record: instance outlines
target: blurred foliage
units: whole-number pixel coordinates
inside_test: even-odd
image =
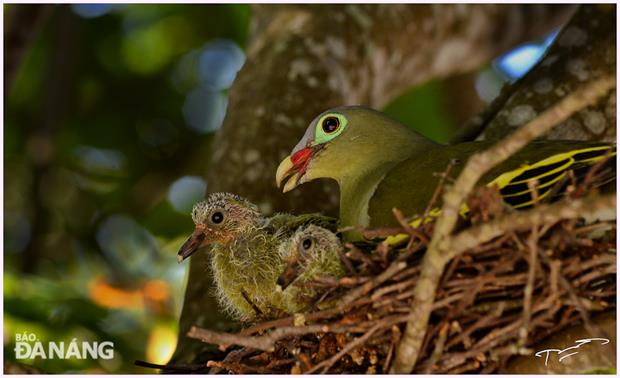
[[[457,126],[454,120],[450,116],[450,112],[445,101],[445,89],[440,81],[433,81],[420,86],[415,87],[405,93],[390,103],[384,110],[386,113],[407,125],[409,125],[427,137],[439,142],[447,142]]]
[[[26,47],[12,86],[5,95],[4,138],[5,184],[4,225],[4,359],[14,360],[15,333],[34,332],[41,341],[69,341],[74,337],[82,341],[114,341],[115,360],[21,360],[49,372],[155,372],[132,365],[135,358],[165,364],[176,343],[177,324],[182,302],[186,265],[176,264],[176,251],[192,226],[188,211],[194,201],[204,196],[207,185],[203,179],[212,131],[219,127],[204,108],[194,107],[189,114],[183,110],[191,93],[199,89],[204,97],[223,98],[242,62],[251,15],[248,5],[55,5],[30,44]],[[208,49],[213,45],[235,46],[233,64],[228,64],[226,52],[218,54]],[[201,70],[202,55],[221,61],[226,68]],[[5,7],[5,23],[11,23],[12,10],[21,5]],[[211,125],[209,129],[187,122],[189,116]],[[219,112],[223,114],[226,102],[219,101]],[[215,80],[219,85],[208,87]]]
[[[243,50],[247,44],[251,14],[249,5],[134,5],[77,4],[54,6],[33,40],[26,46],[12,85],[5,94],[4,133],[4,359],[14,360],[15,333],[35,333],[43,341],[83,340],[114,341],[116,357],[113,361],[61,359],[22,361],[52,373],[74,372],[107,373],[154,372],[133,366],[135,358],[163,364],[174,348],[187,265],[176,264],[176,251],[192,228],[189,209],[209,188],[204,179],[213,132],[219,128],[227,107],[227,91],[244,61]],[[450,94],[440,82],[431,82],[411,90],[386,107],[386,112],[437,141],[446,141],[456,126],[444,99]],[[5,6],[5,24],[11,24],[16,5]]]

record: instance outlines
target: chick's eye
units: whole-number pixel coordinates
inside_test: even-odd
[[[219,210],[211,215],[211,220],[214,224],[218,224],[222,222],[224,219],[224,215]]]
[[[313,243],[312,241],[313,240],[309,238],[302,240],[302,248],[305,250],[307,250],[311,248]]]
[[[340,125],[340,122],[338,118],[333,116],[332,116],[325,118],[322,123],[322,128],[325,133],[332,133],[338,129]]]

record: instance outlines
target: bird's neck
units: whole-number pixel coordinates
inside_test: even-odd
[[[366,157],[363,162],[356,164],[351,174],[344,174],[337,180],[340,188],[340,227],[355,226],[365,227],[369,225],[368,205],[378,185],[388,172],[399,163],[418,154],[422,155],[431,149],[437,148],[437,144],[416,133],[412,132],[390,136],[383,142],[379,139],[371,146],[367,146],[366,151],[359,151],[358,154]],[[359,233],[353,232],[346,235],[349,240],[359,239]]]
[[[365,228],[369,223],[368,206],[371,198],[378,184],[386,173],[376,170],[368,173],[364,177],[357,179],[342,180],[339,185],[340,189],[340,227],[360,226]],[[359,239],[359,232],[355,231],[349,231],[345,233],[346,240],[355,240]]]

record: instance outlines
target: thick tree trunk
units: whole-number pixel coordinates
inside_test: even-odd
[[[362,104],[380,108],[409,87],[429,80],[472,71],[517,43],[540,36],[556,27],[570,15],[573,6],[543,5],[352,5],[301,5],[289,6],[259,5],[254,7],[253,38],[247,50],[247,61],[231,89],[229,108],[223,127],[215,138],[212,159],[207,171],[209,191],[229,191],[245,196],[259,205],[264,212],[291,211],[298,213],[319,211],[336,215],[338,196],[337,187],[332,182],[314,182],[283,196],[274,186],[275,167],[290,151],[314,116],[331,107],[348,104]],[[227,328],[231,323],[224,321],[210,293],[211,284],[207,274],[207,255],[203,253],[193,256],[180,325],[180,335],[173,363],[194,361],[205,345],[185,337],[191,325],[215,329]]]

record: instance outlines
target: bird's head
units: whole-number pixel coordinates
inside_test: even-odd
[[[202,247],[213,244],[227,245],[254,227],[259,226],[263,218],[257,206],[242,197],[228,193],[212,193],[206,201],[197,202],[192,211],[192,217],[196,229],[181,247],[178,253],[179,263]]]
[[[332,178],[340,183],[348,177],[358,177],[394,158],[394,151],[398,152],[399,144],[411,142],[411,138],[425,139],[400,123],[375,110],[361,106],[345,106],[328,110],[319,115],[311,122],[302,138],[287,157],[280,163],[276,175],[276,185],[286,193],[301,184],[319,178]]]
[[[279,251],[281,257],[286,265],[284,270],[277,280],[277,284],[284,290],[299,277],[303,276],[311,279],[315,274],[329,275],[334,270],[330,268],[330,262],[335,263],[339,265],[339,256],[338,251],[342,249],[342,244],[336,235],[332,232],[319,226],[311,225],[298,229],[292,237],[281,245]],[[322,268],[328,271],[321,271]]]

